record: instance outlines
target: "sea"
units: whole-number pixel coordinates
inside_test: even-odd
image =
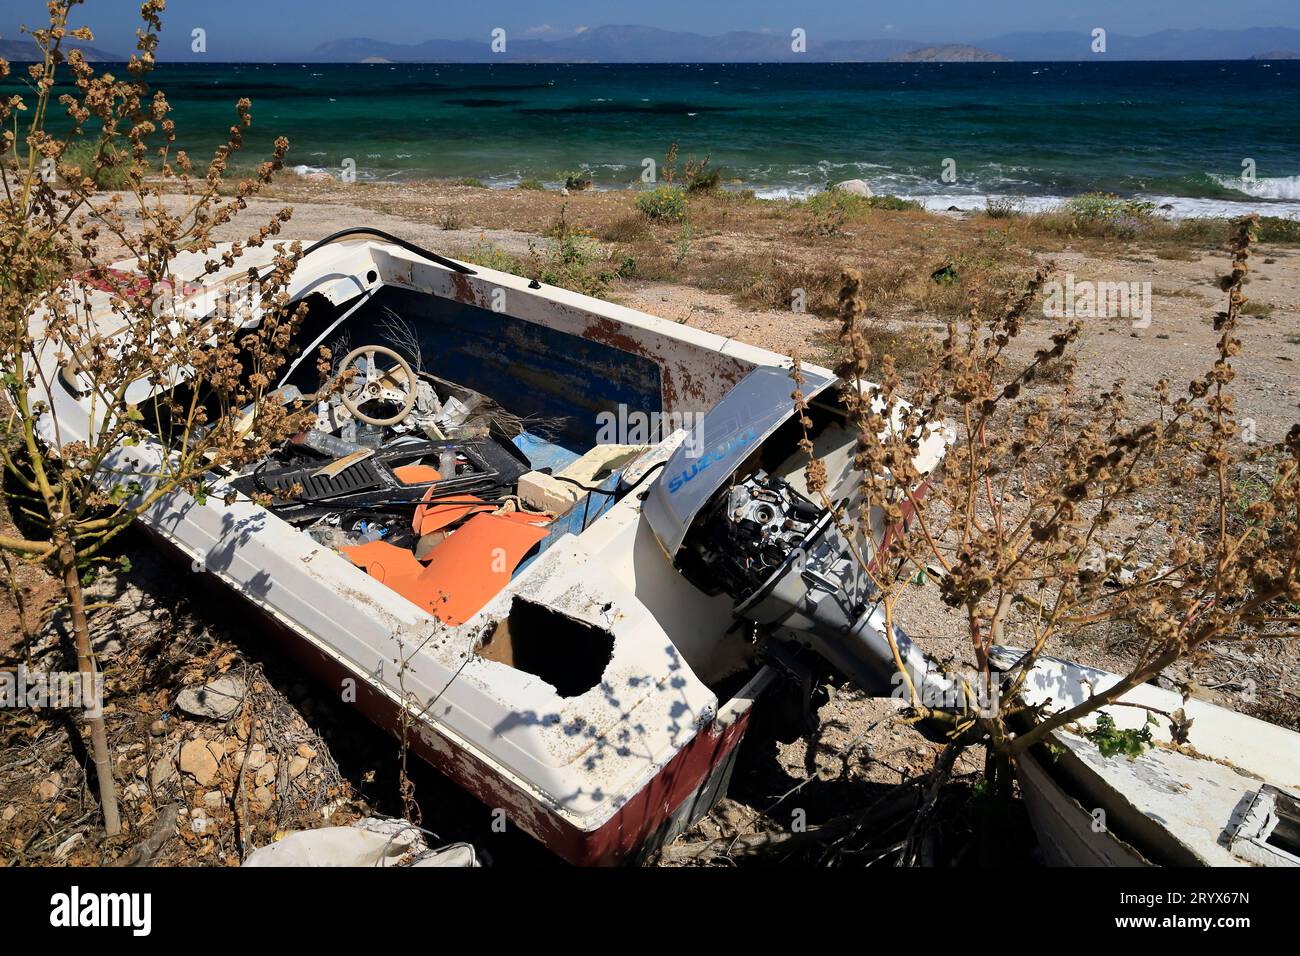
[[[982,209],[989,198],[1011,198],[1023,209],[1048,208],[1075,194],[1097,191],[1150,200],[1173,216],[1226,216],[1249,211],[1300,219],[1300,60],[1146,62],[767,64],[346,64],[292,63],[160,64],[150,81],[168,94],[183,144],[196,157],[213,148],[232,120],[237,97],[250,97],[254,122],[239,160],[247,165],[264,157],[276,135],[289,137],[291,171],[384,183],[443,177],[472,178],[502,189],[531,178],[556,186],[571,172],[586,172],[598,189],[642,185],[652,167],[658,178],[670,143],[678,143],[680,169],[691,156],[721,168],[726,188],[752,190],[762,198],[803,197],[839,180],[864,179],[874,192],[917,200],[932,208]]]

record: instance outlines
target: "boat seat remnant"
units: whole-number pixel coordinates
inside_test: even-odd
[[[508,617],[498,620],[476,651],[479,656],[537,676],[555,688],[560,697],[568,699],[586,693],[598,684],[613,654],[614,636],[609,631],[523,597],[514,597]]]
[[[518,492],[521,498],[532,507],[560,515],[567,513],[593,488],[597,487],[611,475],[619,471],[646,451],[646,446],[610,444],[595,447],[554,474],[534,471],[521,475],[518,480]]]

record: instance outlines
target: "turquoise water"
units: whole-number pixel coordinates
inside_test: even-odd
[[[216,137],[202,134],[228,127],[238,95],[252,98],[254,122],[245,158],[263,154],[276,134],[291,139],[290,166],[339,174],[346,159],[355,160],[358,179],[380,181],[463,175],[506,186],[528,176],[554,183],[565,170],[586,168],[600,187],[639,182],[644,158],[661,159],[670,141],[678,140],[682,156],[709,154],[729,179],[768,196],[804,193],[834,179],[863,178],[878,192],[967,205],[987,195],[1021,196],[1030,204],[1097,189],[1170,201],[1185,212],[1244,202],[1278,212],[1300,208],[1300,61],[1163,63],[691,65],[164,64],[154,73],[153,83],[168,92],[186,146],[198,153],[215,145]],[[1256,180],[1241,180],[1243,159],[1254,159]],[[944,159],[955,160],[955,182],[943,180]]]

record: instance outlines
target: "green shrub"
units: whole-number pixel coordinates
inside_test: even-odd
[[[1121,198],[1112,194],[1093,192],[1079,195],[1067,201],[1065,208],[1073,221],[1078,225],[1087,227],[1091,232],[1125,238],[1133,237],[1153,220],[1155,204],[1151,202]]]
[[[635,242],[647,238],[651,233],[645,217],[637,213],[630,213],[608,223],[601,229],[599,234],[601,239],[611,242]]]
[[[1258,233],[1258,240],[1270,242],[1300,242],[1300,221],[1285,219],[1277,217],[1265,216],[1260,218],[1260,225]]]
[[[674,250],[674,267],[680,267],[689,254],[692,246],[693,233],[690,224],[685,224],[673,240]]]
[[[552,237],[543,246],[530,239],[528,257],[521,258],[504,251],[492,243],[481,240],[472,248],[459,256],[465,262],[521,276],[535,278],[544,283],[593,296],[603,296],[615,278],[625,278],[635,273],[636,263],[631,257],[626,257],[613,269],[606,253],[588,230],[568,227],[562,219]]]
[[[478,178],[467,177],[455,180],[455,185],[460,186],[479,188],[486,188],[485,184]]]
[[[1112,717],[1104,711],[1097,715],[1094,729],[1085,732],[1084,736],[1096,746],[1104,757],[1123,755],[1131,760],[1137,758],[1147,749],[1153,746],[1150,724],[1154,724],[1155,720],[1148,714],[1147,724],[1139,729],[1118,729]]]
[[[847,218],[862,218],[868,216],[872,208],[872,199],[836,189],[829,189],[812,195],[803,203],[817,219],[832,217]]]
[[[1002,197],[998,198],[990,197],[986,200],[985,213],[988,217],[996,219],[1009,218],[1019,215],[1021,210],[1021,205],[1019,200],[1012,197]]]
[[[706,155],[702,160],[697,161],[692,157],[688,158],[685,167],[686,190],[691,193],[712,193],[717,191],[721,182],[721,168],[710,167],[710,157]]]
[[[1155,206],[1152,202],[1121,198],[1113,194],[1091,192],[1078,195],[1067,201],[1067,209],[1078,220],[1106,220],[1121,217],[1130,217],[1138,219],[1147,219],[1152,216]]]
[[[537,274],[541,282],[597,297],[604,295],[610,282],[618,275],[617,271],[604,267],[607,260],[604,252],[590,232],[582,229],[567,229],[553,240],[544,253],[530,242],[530,249],[537,266]]]
[[[648,218],[654,221],[671,222],[680,222],[686,217],[686,191],[679,187],[664,185],[638,195],[636,202],[638,209]]]
[[[519,258],[504,251],[492,243],[481,240],[472,249],[460,255],[461,259],[469,263],[517,275],[524,275],[526,271],[525,265]]]
[[[864,218],[871,213],[872,202],[870,198],[831,188],[810,196],[800,204],[811,212],[813,220],[806,230],[810,235],[821,237],[830,237],[839,236],[842,232],[842,227],[847,220]]]
[[[540,179],[534,178],[525,178],[518,184],[518,188],[522,190],[541,191],[545,189],[544,185]]]
[[[97,189],[110,190],[123,190],[129,187],[130,155],[110,144],[105,148],[104,156],[108,164],[96,170],[96,158],[99,153],[101,144],[99,139],[78,139],[71,142],[64,152],[59,163],[80,167],[82,177],[91,177]]]

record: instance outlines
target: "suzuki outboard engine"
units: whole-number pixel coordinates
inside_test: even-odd
[[[854,552],[869,562],[886,529],[875,515],[870,533],[850,542],[858,530],[838,528],[830,510],[808,495],[805,483],[807,456],[797,445],[804,436],[791,400],[793,385],[788,369],[761,367],[750,373],[703,418],[701,432],[679,447],[648,494],[643,509],[659,541],[680,572],[706,593],[726,593],[736,601],[735,615],[764,627],[774,640],[811,647],[833,667],[868,693],[885,697],[900,685],[898,666],[873,585]],[[838,399],[831,374],[803,369],[814,454],[827,465],[826,498],[856,514],[862,482],[853,467],[856,439]],[[921,650],[895,625],[892,632],[902,663],[926,699],[948,699],[954,690]],[[930,426],[918,442],[917,467],[924,473],[938,463],[948,441],[942,428]]]

